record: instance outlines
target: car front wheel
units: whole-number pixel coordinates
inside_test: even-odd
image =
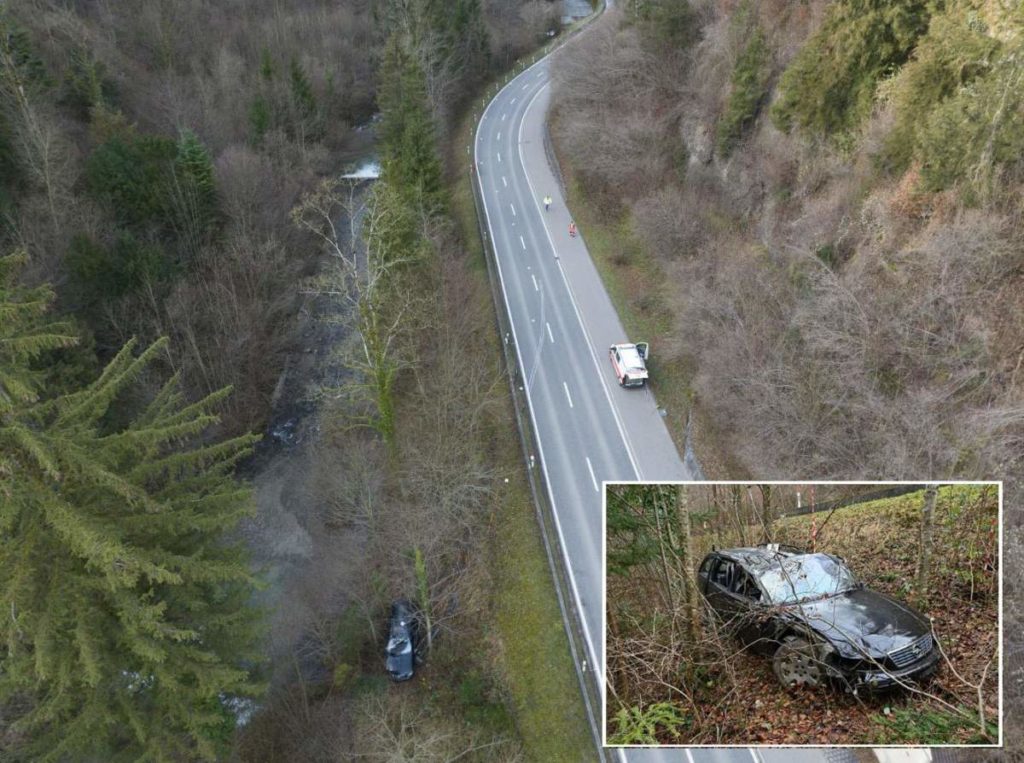
[[[773,670],[777,679],[784,688],[789,689],[806,686],[814,688],[824,684],[826,673],[814,645],[803,639],[796,636],[787,636],[775,653],[773,660]]]

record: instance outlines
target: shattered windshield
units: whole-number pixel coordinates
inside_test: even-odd
[[[794,603],[830,596],[850,590],[856,586],[856,580],[851,572],[837,560],[825,554],[812,554],[793,557],[781,560],[779,564],[762,574],[760,580],[772,602],[777,604]]]
[[[408,638],[402,635],[393,634],[389,640],[387,646],[387,652],[392,655],[399,655],[411,650],[411,646]]]

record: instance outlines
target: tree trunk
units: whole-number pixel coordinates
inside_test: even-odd
[[[430,653],[432,649],[432,634],[431,606],[429,587],[424,557],[421,549],[417,547],[414,551],[414,563],[420,611],[426,635],[427,647],[427,652]]]
[[[762,497],[762,525],[765,538],[765,542],[769,543],[773,542],[773,517],[771,501],[772,497],[772,486],[769,484],[762,484],[758,486]]]
[[[684,593],[686,604],[689,633],[692,641],[696,642],[698,635],[697,589],[695,581],[692,554],[692,539],[691,524],[686,491],[688,487],[680,485],[676,487],[677,499],[677,511],[679,520],[680,532],[679,546],[681,551],[680,558],[684,583]]]
[[[933,514],[937,491],[936,486],[930,484],[925,492],[921,518],[919,554],[916,575],[918,596],[923,600],[927,598],[928,589],[933,527]]]
[[[746,541],[745,522],[741,515],[741,507],[742,503],[741,492],[742,489],[740,485],[730,485],[732,515],[737,527],[741,547],[746,546]]]
[[[662,503],[662,496],[656,487],[652,494],[653,499],[653,507],[655,518],[659,549],[666,592],[666,603],[670,611],[675,613],[676,607],[675,587],[669,567],[668,556],[666,549],[666,543],[671,543],[671,530],[662,527],[662,516],[664,507]]]

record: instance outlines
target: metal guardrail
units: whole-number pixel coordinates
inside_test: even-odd
[[[480,234],[487,262],[488,278],[495,306],[496,322],[503,349],[503,369],[507,376],[531,493],[547,557],[555,585],[555,590],[576,672],[585,703],[588,718],[599,754],[605,759],[606,752],[601,746],[599,710],[601,706],[600,692],[594,670],[585,670],[587,652],[581,617],[573,597],[564,555],[555,526],[554,510],[548,498],[549,494],[542,470],[537,462],[539,448],[524,390],[524,370],[520,363],[517,349],[511,338],[511,318],[502,296],[496,270],[496,254],[484,220],[482,196],[476,173],[471,178]]]
[[[536,460],[540,449],[523,386],[525,373],[512,337],[510,316],[502,295],[497,268],[497,255],[487,227],[479,175],[470,145],[470,177],[480,236],[487,264],[488,279],[495,305],[496,322],[503,349],[502,358],[509,386],[532,497],[547,557],[555,586],[555,590],[594,742],[600,760],[611,762],[615,754],[602,746],[601,727],[604,721],[600,716],[601,697],[595,665],[588,670],[586,641],[583,632],[582,615],[573,596],[564,554],[555,525],[555,518],[543,472]],[[605,2],[601,2],[594,14],[557,40],[547,45],[530,59],[517,63],[495,86],[493,97],[505,86],[521,73],[545,58],[578,34],[603,12]],[[475,145],[480,124],[478,116],[474,114],[473,141]],[[481,106],[485,106],[489,99],[483,98]]]

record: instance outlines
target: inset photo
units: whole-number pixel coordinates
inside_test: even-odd
[[[1001,744],[1001,483],[883,483],[706,482],[698,483],[605,483],[605,744],[612,746],[672,745],[951,746],[997,746]]]

